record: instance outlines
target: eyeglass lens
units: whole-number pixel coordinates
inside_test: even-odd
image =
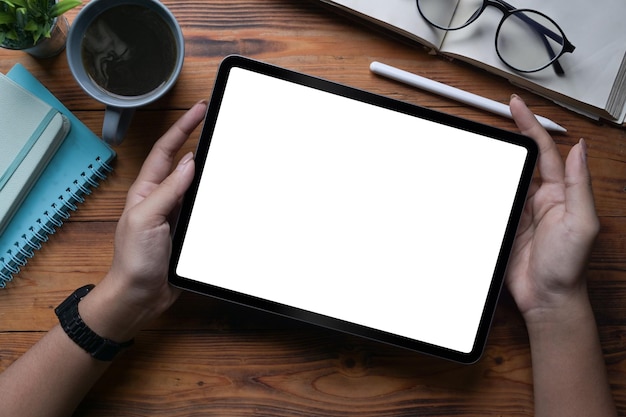
[[[550,65],[561,53],[564,47],[564,36],[557,24],[541,13],[528,10],[517,10],[505,16],[500,23],[496,35],[496,50],[501,60],[514,69],[525,72],[537,71]],[[430,24],[441,29],[452,30],[463,28],[478,18],[485,6],[485,2],[481,0],[417,0],[420,13]]]
[[[484,6],[484,0],[418,0],[419,11],[426,20],[433,25],[439,28],[449,30],[455,30],[463,27],[474,21],[480,14]]]
[[[560,55],[564,46],[564,38],[560,30],[553,21],[538,13],[526,10],[514,12],[501,22],[496,38],[496,49],[501,59],[512,67],[524,71],[535,71],[546,67]]]

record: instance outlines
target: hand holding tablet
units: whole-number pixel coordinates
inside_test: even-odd
[[[537,155],[536,144],[529,138],[233,55],[222,62],[196,154],[196,175],[184,202],[175,235],[169,280],[175,286],[369,338],[466,363],[480,358],[502,282],[507,262]]]
[[[219,79],[199,149],[200,171],[195,172],[190,152],[173,167],[178,150],[205,115],[206,106],[199,102],[156,142],[129,194],[116,233],[116,249],[110,271],[80,303],[81,317],[92,330],[113,340],[128,340],[174,302],[180,292],[166,283],[170,246],[170,213],[193,181],[177,231],[170,273],[172,282],[192,290],[381,341],[463,362],[476,360],[482,350],[502,278],[522,200],[527,184],[527,169],[537,155],[527,139],[333,84],[238,58],[229,58]],[[531,346],[535,395],[533,408],[540,415],[617,415],[603,360],[603,354],[585,282],[585,264],[600,226],[595,212],[584,140],[572,147],[564,164],[556,145],[521,100],[512,97],[511,108],[519,128],[541,146],[540,175],[527,198],[507,272],[507,284],[525,321]],[[68,337],[58,325],[0,375],[0,383],[9,415],[65,413],[77,406],[83,392],[108,368],[86,355],[68,355]],[[337,112],[354,122],[364,108],[345,98],[420,119],[407,140],[403,129],[378,138],[361,129],[359,144],[314,125],[312,137],[304,130],[316,116],[331,120]],[[519,146],[527,153],[495,263],[490,255],[503,225],[497,216],[511,196],[508,187],[520,162]],[[266,135],[222,136],[215,127],[225,121],[241,119],[270,109],[253,129],[228,122],[223,132],[247,131]],[[297,124],[281,126],[276,116],[291,111],[282,104],[283,99],[306,111]],[[263,81],[268,72],[272,78],[325,92],[322,104],[314,98],[318,94],[291,86],[282,91]],[[261,96],[251,95],[250,106],[231,106],[241,100],[232,85],[246,86],[252,91],[258,86]],[[257,138],[270,145],[286,126],[291,135],[278,146],[258,147]],[[468,237],[464,222],[454,216],[476,222],[484,234]],[[256,223],[246,217],[270,219],[270,224],[259,237]],[[365,122],[376,133],[375,124],[393,117],[376,110],[377,118]],[[492,175],[483,177],[467,160],[488,165]],[[430,178],[405,174],[422,165],[429,167]],[[225,200],[214,199],[221,183],[237,186],[224,193]],[[456,180],[456,188],[432,187],[450,176]],[[48,390],[50,375],[65,382],[54,392]],[[480,215],[481,210],[495,215],[491,219],[470,219],[465,214]],[[429,256],[448,261],[428,270]],[[254,205],[240,204],[247,200],[265,203],[257,216]],[[340,107],[325,98],[340,91]],[[430,143],[454,143],[439,153]],[[498,156],[509,164],[497,167],[488,157]],[[457,200],[458,193],[470,188],[470,200]],[[418,217],[431,210],[432,227]],[[309,303],[301,294],[318,296],[321,303]],[[267,108],[258,106],[264,94],[279,101],[267,100]],[[211,228],[228,230],[226,234],[205,235]],[[226,172],[221,160],[231,162],[236,169]],[[468,312],[481,309],[477,324]],[[493,173],[504,173],[502,183],[492,179]],[[267,166],[250,157],[256,151],[260,161],[274,163]],[[210,218],[224,219],[226,226],[216,225]],[[435,164],[415,151],[426,151]],[[491,278],[484,279],[486,269],[494,269]],[[464,173],[448,160],[463,164]],[[309,226],[307,219],[319,226],[321,232]],[[225,206],[233,208],[233,213],[218,210]],[[456,314],[457,321],[446,321],[447,316]],[[453,249],[457,239],[466,243]],[[288,263],[290,253],[299,259]],[[422,142],[412,149],[410,141]],[[405,202],[414,212],[402,209]],[[448,218],[459,227],[449,227]],[[462,141],[475,145],[469,150]],[[274,211],[290,214],[282,218]],[[293,267],[285,272],[284,263]]]

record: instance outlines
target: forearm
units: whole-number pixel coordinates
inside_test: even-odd
[[[532,358],[536,417],[608,417],[617,415],[607,378],[606,369],[593,313],[585,290],[568,302],[564,308],[536,312],[526,318],[530,341]]]
[[[2,403],[0,410],[0,417],[57,416],[69,416],[87,393],[108,367],[111,362],[95,359],[68,336],[58,324],[35,345],[0,375],[0,388]],[[101,336],[119,343],[131,339],[136,331],[136,322],[132,316],[114,302],[114,293],[107,290],[106,283],[97,287],[80,301],[78,305],[79,314],[88,327]],[[125,315],[125,319],[120,319],[120,315]]]
[[[108,367],[108,363],[96,360],[70,340],[58,324],[34,346],[0,375],[0,389],[2,400],[0,417],[59,416],[69,416],[96,381]]]
[[[110,273],[77,306],[83,322],[99,336],[121,344],[133,338],[140,329],[163,312],[176,300],[180,291],[169,286],[167,279],[168,262],[171,246],[169,218],[193,180],[194,172],[193,154],[187,153],[172,172],[174,158],[191,133],[203,120],[207,102],[201,101],[187,112],[176,123],[156,144],[143,165],[139,175],[129,192],[125,209],[116,232],[115,253]],[[38,343],[0,375],[0,417],[57,416],[69,416],[110,364],[95,359],[70,339],[61,327],[57,326]],[[110,355],[100,356],[107,360]]]

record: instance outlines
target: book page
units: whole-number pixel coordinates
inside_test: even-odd
[[[530,74],[519,73],[507,67],[499,58],[495,49],[495,34],[503,13],[494,7],[488,7],[476,21],[463,29],[447,32],[441,50],[443,54],[467,58],[475,65],[480,66],[488,65],[502,72],[504,76],[525,87],[541,92],[541,88],[557,94],[550,94],[558,101],[571,102],[568,97],[601,109],[607,109],[615,119],[623,114],[625,94],[623,85],[616,83],[616,79],[624,80],[619,74],[626,51],[626,26],[623,21],[626,14],[626,3],[622,0],[597,0],[591,3],[585,0],[572,0],[566,4],[557,1],[529,0],[522,2],[516,0],[512,4],[524,8],[537,10],[552,18],[563,30],[566,36],[576,47],[575,52],[566,54],[559,59],[566,75],[558,76],[552,67]],[[611,100],[613,109],[608,105]],[[463,0],[459,7],[463,7]]]
[[[423,19],[418,10],[416,0],[323,0],[321,1],[334,7],[338,7],[353,14],[399,33],[405,36],[435,49],[439,49],[446,32],[434,28]],[[455,9],[451,8],[441,12],[449,14],[449,19],[451,19]]]

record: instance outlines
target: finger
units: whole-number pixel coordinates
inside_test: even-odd
[[[552,138],[540,124],[532,112],[527,107],[523,100],[517,96],[513,95],[510,102],[510,107],[512,115],[521,133],[532,138],[538,144],[540,153],[538,163],[538,167],[543,181],[549,182],[560,183],[564,180],[564,165],[560,154]]]
[[[565,170],[566,200],[566,211],[575,215],[577,219],[582,220],[580,223],[592,228],[591,233],[597,228],[597,216],[596,214],[590,173],[587,165],[586,150],[586,144],[582,138],[570,151],[566,161]]]
[[[195,165],[193,159],[193,154],[190,152],[183,157],[178,164],[175,170],[168,176],[137,206],[146,218],[157,219],[158,224],[164,222],[180,201],[193,180]]]
[[[155,144],[146,159],[137,178],[137,182],[148,182],[156,184],[160,183],[169,175],[175,156],[189,136],[200,123],[203,119],[206,111],[206,102],[202,101],[197,103],[180,118],[174,124]]]

